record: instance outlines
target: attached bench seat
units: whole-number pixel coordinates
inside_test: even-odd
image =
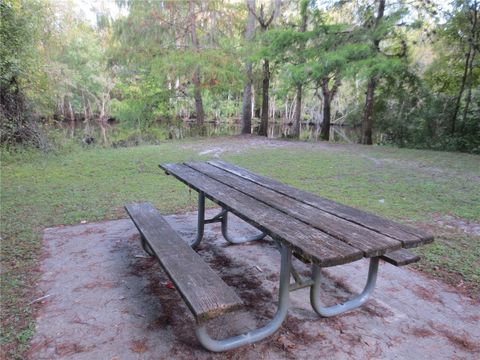
[[[402,249],[387,253],[379,257],[383,260],[393,265],[398,266],[402,266],[417,262],[420,260],[420,256],[416,255],[405,249]]]
[[[182,297],[196,319],[197,323],[213,318],[241,307],[242,301],[236,294],[203,260],[172,228],[157,210],[150,203],[126,204],[125,209],[151,250],[159,261],[162,267]]]

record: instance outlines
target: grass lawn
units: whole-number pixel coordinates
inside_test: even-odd
[[[419,267],[423,271],[458,286],[459,291],[468,291],[475,299],[480,297],[480,237],[472,230],[480,223],[480,157],[473,155],[378,147],[318,144],[275,141],[252,140],[248,138],[211,138],[195,140],[170,142],[156,146],[110,149],[94,148],[61,155],[33,154],[29,157],[5,158],[1,168],[1,265],[2,347],[9,357],[21,357],[34,330],[32,300],[41,295],[35,291],[35,281],[39,275],[36,269],[40,253],[42,229],[53,226],[127,217],[122,206],[129,201],[151,201],[164,213],[182,212],[195,209],[197,196],[172,177],[164,176],[157,165],[162,162],[175,162],[193,160],[206,160],[212,157],[212,152],[201,155],[206,149],[219,148],[221,158],[265,175],[346,204],[396,220],[421,227],[435,233],[436,243],[414,250],[425,256]]]

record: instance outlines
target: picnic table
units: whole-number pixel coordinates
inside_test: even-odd
[[[329,317],[354,309],[365,303],[375,288],[380,259],[399,266],[418,261],[419,257],[405,250],[434,241],[432,235],[418,229],[391,221],[369,213],[309,193],[253,173],[245,169],[222,161],[217,160],[205,162],[191,162],[176,164],[160,164],[162,169],[198,192],[198,212],[197,235],[190,245],[185,247],[185,243],[149,204],[135,204],[127,206],[127,210],[142,235],[142,245],[149,254],[157,257],[179,291],[197,320],[196,335],[202,345],[212,351],[224,351],[261,340],[275,332],[286,317],[289,304],[289,292],[310,286],[310,298],[313,309],[321,316]],[[267,325],[244,334],[221,340],[212,339],[207,331],[206,320],[236,309],[243,303],[237,296],[197,255],[193,250],[202,241],[205,224],[220,222],[223,237],[232,244],[261,240],[268,235],[277,243],[281,254],[281,264],[278,309],[274,317]],[[365,288],[360,294],[340,304],[328,307],[323,306],[320,301],[320,268],[346,264],[367,257],[370,262]],[[228,213],[232,213],[258,229],[258,233],[248,237],[236,238],[228,232]],[[292,265],[292,256],[312,265],[312,279],[303,279]],[[205,219],[205,201],[207,197],[223,209],[211,219]],[[290,283],[291,276],[295,282]]]

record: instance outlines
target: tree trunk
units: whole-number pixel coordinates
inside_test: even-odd
[[[322,140],[329,141],[330,130],[331,112],[331,95],[328,86],[329,79],[323,79],[321,89],[322,87],[323,103],[323,118],[320,136]]]
[[[252,116],[255,116],[255,88],[253,84],[252,83],[251,90],[251,112]]]
[[[320,136],[324,140],[329,141],[330,134],[331,116],[331,104],[336,94],[341,83],[341,81],[337,74],[335,74],[332,89],[329,88],[329,84],[333,78],[330,77],[322,79],[321,86],[322,90],[323,104],[323,118]]]
[[[276,98],[274,95],[273,100],[271,106],[271,112],[270,117],[274,120],[275,120],[276,106]]]
[[[270,78],[269,61],[268,59],[264,59],[263,66],[262,98],[261,121],[258,135],[263,136],[268,136],[268,124],[269,96],[269,82]],[[274,23],[276,19],[279,15],[280,11],[281,0],[275,0],[273,10],[271,16],[268,20],[264,17],[263,4],[261,5],[260,10],[260,16],[257,16],[256,11],[254,8],[249,7],[249,11],[253,14],[260,24],[261,30],[263,34],[267,30],[270,25]]]
[[[264,58],[263,69],[262,95],[261,121],[260,123],[259,134],[257,135],[263,136],[267,136],[268,124],[269,97],[269,85],[270,75],[269,64],[269,60],[265,59]]]
[[[73,137],[74,137],[75,129],[75,118],[72,106],[70,100],[68,100],[68,106],[70,121],[70,136]]]
[[[201,77],[200,70],[199,66],[196,66],[193,76],[194,91],[194,95],[196,112],[196,122],[199,127],[203,129],[204,121],[204,112],[202,96],[201,91]],[[198,51],[199,47],[199,43],[196,30],[196,21],[194,9],[194,4],[193,0],[190,0],[189,5],[190,26],[191,38],[193,47]],[[201,130],[202,134],[204,132]]]
[[[247,79],[244,89],[243,96],[242,110],[241,123],[241,134],[251,134],[251,130],[252,108],[252,84],[251,79]],[[250,74],[251,77],[251,64],[247,64],[247,78]]]
[[[196,113],[196,124],[201,127],[204,125],[204,112],[202,96],[201,91],[200,72],[198,68],[196,69],[194,73],[193,79],[194,87],[194,94]]]
[[[82,91],[82,97],[84,109],[84,133],[87,135],[91,135],[90,118],[89,108],[87,100],[85,96],[84,91]]]
[[[469,106],[471,102],[472,89],[473,71],[473,66],[475,55],[475,50],[472,46],[472,55],[470,60],[469,69],[468,79],[467,90],[467,95],[466,95],[464,111],[463,112],[462,123],[465,124],[468,113]]]
[[[296,95],[296,101],[294,117],[293,122],[292,137],[297,138],[301,137],[300,136],[301,113],[302,101],[302,86],[300,83],[298,86],[297,84]]]
[[[463,113],[462,124],[465,124],[467,119],[468,111],[471,101],[472,89],[474,61],[476,52],[475,44],[478,44],[478,31],[477,33],[478,14],[477,1],[475,1],[473,6],[472,17],[473,17],[472,21],[472,25],[470,43],[470,54],[471,52],[470,61],[468,67],[467,92],[466,100],[465,101],[465,105]]]
[[[59,112],[61,116],[62,122],[65,118],[65,96],[61,96],[59,103]]]
[[[372,143],[373,114],[374,96],[376,85],[376,79],[374,75],[368,81],[366,97],[365,105],[364,110],[364,115],[362,121],[362,128],[361,143],[364,144],[371,145]],[[379,26],[382,19],[384,15],[385,7],[385,0],[379,0],[378,4],[378,8],[377,15],[375,19],[374,29],[375,29]],[[380,51],[379,45],[381,40],[375,37],[373,41],[376,52]]]
[[[468,69],[471,55],[471,46],[466,56],[464,70],[461,83],[459,92],[457,97],[453,114],[451,119],[450,130],[450,134],[453,136],[456,130],[456,120],[460,106],[461,100],[464,90],[467,77],[468,73]]]
[[[98,121],[101,131],[103,142],[105,144],[107,144],[107,131],[108,121],[106,111],[106,107],[107,99],[109,95],[104,93],[105,94],[102,94],[100,111],[100,115],[98,119]]]
[[[253,82],[252,69],[252,63],[247,61],[246,66],[246,80],[244,88],[242,108],[241,127],[241,134],[251,134],[252,105],[252,86]],[[249,10],[248,14],[246,30],[245,35],[247,42],[251,41],[253,37],[255,28],[255,17],[253,13]],[[246,0],[247,9],[255,9],[255,0]]]
[[[364,144],[370,145],[373,143],[372,140],[373,116],[374,94],[376,86],[376,81],[373,76],[369,81],[367,87],[366,99],[364,111],[364,115],[362,123],[362,130],[361,143]]]
[[[302,93],[303,89],[302,84],[297,84],[296,88],[296,106],[294,118],[294,123],[292,136],[295,138],[300,138],[300,129],[302,100]],[[306,30],[307,26],[307,10],[303,3],[301,6],[301,22],[299,31],[303,34]],[[300,51],[304,51],[304,47],[302,46]]]

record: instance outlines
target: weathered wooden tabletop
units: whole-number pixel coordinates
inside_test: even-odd
[[[160,167],[195,190],[203,193],[208,198],[275,239],[287,244],[305,261],[310,261],[322,267],[344,264],[365,257],[375,257],[402,248],[410,248],[433,241],[433,236],[418,229],[391,221],[380,217],[321,197],[295,188],[253,173],[247,170],[222,161],[211,161],[207,162],[193,162],[178,164],[161,164]]]

